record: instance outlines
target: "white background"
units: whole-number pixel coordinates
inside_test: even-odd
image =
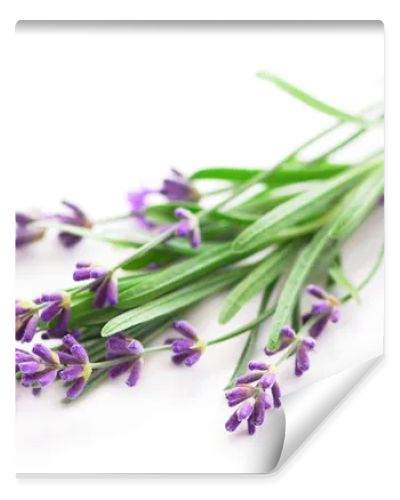
[[[316,496],[321,492],[321,487],[333,471],[341,480],[330,483],[326,498],[334,497],[348,479],[352,491],[374,493],[381,492],[389,476],[390,468],[393,463],[386,456],[388,439],[397,438],[395,428],[390,422],[395,422],[395,415],[390,397],[393,386],[389,382],[388,365],[385,370],[379,369],[376,378],[359,390],[356,397],[338,412],[338,417],[319,434],[318,438],[308,443],[307,453],[302,453],[301,460],[292,463],[277,476],[266,480],[230,478],[229,482],[223,479],[214,479],[211,484],[215,495],[226,488],[228,484],[233,485],[238,494],[256,494],[257,491],[269,494],[276,492],[308,491],[311,498]],[[208,486],[208,481],[190,481],[186,479],[171,479],[163,481],[158,480],[156,488],[166,488],[171,487],[184,493],[196,487],[199,493],[203,493]],[[101,485],[105,493],[112,490],[119,492],[119,487],[132,486],[131,482],[126,480],[108,483],[104,480]],[[334,15],[335,18],[360,17],[353,5],[346,1],[346,10]],[[362,15],[371,18],[381,18],[379,11],[371,9],[371,3],[363,2]],[[149,480],[139,480],[135,479],[135,492],[144,493],[149,485]],[[26,481],[20,484],[21,492],[33,491],[34,485],[39,486],[39,482]],[[80,493],[94,487],[93,481],[88,480],[84,483],[79,480]],[[313,8],[308,15],[301,5],[301,15],[307,18],[318,17],[318,8]],[[299,16],[295,8],[274,15],[274,17]],[[391,302],[389,294],[389,309],[393,314],[389,316],[389,332],[394,324],[395,307],[390,307]],[[391,78],[389,88],[394,88],[397,77],[393,67],[389,66]],[[376,404],[376,400],[371,401],[371,395],[374,390],[381,393],[381,405]],[[389,343],[393,362],[396,353],[394,339]],[[389,285],[394,281],[396,269],[393,264],[389,278]],[[384,403],[386,408],[385,415],[385,425],[382,424],[382,414],[381,407]],[[59,489],[59,485],[50,480],[46,486]],[[390,169],[390,179],[395,180],[395,169]],[[389,257],[395,254],[394,246],[390,246]],[[73,485],[63,483],[67,493]],[[392,28],[389,32],[392,41],[396,32]],[[38,17],[45,18],[46,11],[41,10]],[[388,184],[389,191],[395,187],[395,181]],[[394,93],[389,92],[392,104],[395,99]],[[370,453],[364,453],[366,440]],[[386,16],[389,26],[394,17]],[[42,482],[41,487],[42,497],[46,487]],[[389,47],[389,55],[394,48],[392,43]],[[393,137],[394,127],[387,137]],[[239,11],[235,9],[236,16],[241,17]],[[343,444],[347,442],[345,453]],[[340,12],[335,3],[336,12]],[[149,15],[142,9],[143,15]],[[317,461],[315,457],[324,457]],[[344,439],[338,440],[338,435]],[[169,16],[175,11],[171,10]],[[70,12],[69,18],[73,17]],[[354,432],[356,426],[358,431]]]

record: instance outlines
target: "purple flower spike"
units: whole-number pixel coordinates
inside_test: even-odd
[[[309,284],[306,289],[308,293],[316,298],[321,299],[326,299],[327,297],[327,293],[320,287],[316,285],[312,284]]]
[[[92,373],[92,369],[88,355],[84,347],[80,344],[78,342],[75,337],[70,334],[68,334],[63,337],[63,345],[70,351],[62,356],[61,351],[57,353],[61,362],[65,365],[59,373],[59,377],[67,381],[73,381],[66,394],[67,398],[72,400],[77,398],[83,391]]]
[[[113,379],[129,371],[129,374],[125,384],[131,387],[135,386],[139,380],[143,364],[143,360],[141,355],[143,351],[143,347],[141,343],[134,339],[129,339],[124,333],[119,333],[112,336],[106,343],[107,351],[106,359],[116,359],[127,356],[132,356],[132,359],[126,359],[115,365],[109,370],[109,376]]]
[[[34,395],[39,394],[39,389],[47,386],[54,382],[58,374],[61,379],[69,382],[73,382],[67,393],[67,397],[74,399],[82,392],[91,374],[92,370],[88,356],[83,346],[78,343],[72,335],[66,335],[63,339],[64,345],[69,352],[63,351],[53,351],[42,344],[37,344],[32,348],[32,354],[17,348],[15,357],[16,361],[16,370],[22,373],[21,384],[27,387],[31,387]]]
[[[234,432],[239,426],[241,422],[237,415],[237,414],[236,410],[229,418],[225,424],[225,427],[228,432]]]
[[[158,224],[152,222],[146,217],[145,212],[148,205],[148,199],[149,195],[154,194],[159,192],[158,190],[148,189],[142,189],[142,190],[135,192],[128,193],[128,201],[131,207],[131,213],[137,220],[144,229],[150,230],[155,228]]]
[[[201,234],[198,219],[193,213],[186,209],[180,207],[175,210],[175,216],[180,220],[177,226],[176,231],[176,236],[184,238],[189,238],[190,244],[192,248],[197,248],[201,243]]]
[[[323,331],[326,327],[329,321],[335,323],[339,320],[340,312],[339,308],[340,304],[339,300],[335,297],[331,295],[319,286],[311,284],[307,288],[307,292],[318,300],[312,304],[310,311],[303,315],[303,323],[306,323],[316,317],[316,321],[312,323],[309,329],[309,334],[316,339]]]
[[[287,325],[282,328],[280,334],[280,344],[278,348],[274,351],[269,351],[266,347],[264,350],[265,354],[269,356],[287,348],[294,340],[296,336],[295,332],[291,327]]]
[[[142,369],[143,364],[143,360],[144,359],[140,358],[138,360],[133,363],[127,380],[126,379],[126,384],[130,387],[134,387],[137,383],[140,377]]]
[[[112,273],[104,268],[85,262],[77,262],[73,276],[74,281],[81,281],[89,279],[93,279],[95,280],[90,288],[91,291],[95,292],[95,295],[93,303],[96,308],[102,308],[116,305],[118,302],[118,284]]]
[[[226,392],[225,395],[229,406],[235,406],[240,403],[253,396],[255,392],[255,387],[248,385],[243,386],[238,386]]]
[[[251,370],[259,370],[264,371],[268,370],[268,364],[264,362],[261,362],[253,360],[248,363],[248,369]]]
[[[189,181],[185,176],[175,169],[171,169],[171,176],[164,180],[160,193],[167,197],[171,201],[191,201],[195,202],[200,199],[200,195],[198,191],[191,185]]]
[[[68,201],[63,201],[61,202],[68,210],[69,208],[69,213],[63,214],[57,214],[52,217],[61,223],[85,228],[89,229],[93,227],[93,224],[83,211],[76,205]],[[75,245],[82,240],[81,236],[70,233],[67,231],[61,231],[58,236],[61,243],[67,248],[69,248]]]
[[[259,371],[255,372],[255,371],[252,372],[241,376],[236,379],[236,383],[237,385],[244,384],[248,384],[257,381],[263,376],[263,372]]]
[[[46,232],[45,228],[36,227],[32,227],[32,224],[39,221],[39,218],[29,216],[19,212],[16,212],[16,247],[19,248],[34,242],[41,240],[44,236]]]
[[[295,366],[295,375],[300,376],[306,371],[310,368],[309,351],[315,348],[315,340],[311,337],[304,337],[301,341],[296,351]]]
[[[271,392],[273,399],[273,405],[275,408],[279,408],[281,405],[281,399],[280,401],[281,396],[281,392],[279,384],[276,381],[275,383],[271,388]]]
[[[107,350],[116,354],[123,355],[139,355],[143,352],[143,347],[141,343],[135,339],[131,339],[127,338],[124,334],[116,334],[109,338],[106,344]]]
[[[185,320],[178,320],[173,323],[172,327],[186,338],[168,338],[165,343],[170,345],[173,353],[172,360],[175,364],[179,365],[183,364],[185,366],[190,367],[198,362],[205,348],[205,343],[200,340],[193,326]]]
[[[66,333],[71,314],[70,308],[71,304],[70,296],[66,293],[62,292],[54,292],[56,293],[44,294],[36,301],[42,304],[47,304],[47,306],[40,311],[40,319],[45,322],[49,322],[57,318],[57,320],[52,330],[59,333]]]
[[[82,392],[87,382],[85,378],[82,376],[78,378],[77,378],[70,388],[68,390],[66,394],[66,395],[68,399],[73,400],[77,398]]]
[[[266,412],[273,407],[280,407],[280,390],[276,380],[276,368],[263,362],[255,361],[250,361],[248,366],[251,371],[250,373],[240,376],[237,380],[234,387],[226,392],[225,395],[229,407],[240,405],[227,421],[225,425],[226,431],[233,432],[238,428],[242,421],[247,421],[247,430],[250,435],[254,434],[257,426],[261,426],[265,419]],[[271,390],[271,396],[265,391]]]
[[[131,206],[131,210],[133,215],[141,215],[148,206],[147,200],[149,195],[159,192],[157,190],[149,189],[143,188],[145,189],[140,190],[136,192],[131,192],[127,194],[128,201]]]
[[[37,330],[39,318],[34,309],[35,308],[35,304],[31,302],[17,301],[15,309],[16,310],[15,321],[15,336],[16,340],[25,343],[31,342]]]
[[[177,331],[187,338],[193,340],[198,340],[197,334],[195,330],[192,325],[188,322],[184,320],[178,320],[173,323],[172,327]]]

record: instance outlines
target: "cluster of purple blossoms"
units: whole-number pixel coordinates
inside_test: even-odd
[[[149,220],[145,214],[145,210],[148,205],[147,200],[149,195],[158,193],[160,191],[145,188],[137,192],[128,193],[128,201],[131,206],[131,213],[143,227],[145,229],[151,230],[158,226],[157,224]]]
[[[91,229],[93,224],[83,211],[76,205],[66,200],[61,203],[69,209],[69,213],[63,214],[55,214],[35,216],[28,215],[18,212],[16,214],[16,247],[18,248],[37,241],[41,240],[44,236],[46,232],[46,228],[37,227],[32,224],[42,221],[50,220],[55,220],[61,223]],[[58,236],[61,242],[65,247],[69,248],[81,241],[82,237],[65,231],[61,231]]]
[[[295,369],[294,371],[296,376],[300,376],[310,368],[309,352],[314,349],[316,343],[314,339],[309,336],[299,337],[293,329],[289,326],[285,326],[281,329],[280,336],[280,347],[275,351],[264,350],[267,355],[272,355],[278,352],[286,349],[290,346],[294,347],[295,361]]]
[[[31,353],[24,351],[20,349],[16,349],[16,371],[21,373],[21,384],[32,389],[33,394],[37,395],[41,389],[47,386],[56,380],[57,376],[66,382],[71,383],[66,395],[70,399],[74,399],[80,395],[92,373],[92,369],[87,352],[83,346],[77,342],[75,338],[71,335],[66,335],[62,338],[66,351],[52,351],[43,344],[36,344],[33,348]]]
[[[132,213],[144,228],[150,230],[159,226],[157,224],[151,221],[146,217],[145,212],[148,205],[148,197],[154,194],[164,195],[169,201],[190,201],[195,202],[200,199],[200,194],[191,184],[188,178],[175,169],[171,169],[171,176],[163,181],[161,189],[153,189],[145,188],[136,192],[128,193],[128,201],[130,204]]]
[[[248,434],[253,435],[257,426],[261,426],[265,419],[266,411],[274,407],[277,408],[281,406],[280,398],[281,394],[280,388],[276,379],[276,368],[263,362],[254,361],[250,361],[248,367],[250,372],[240,377],[236,380],[235,387],[227,391],[225,396],[230,407],[239,406],[224,425],[227,431],[232,432],[236,430],[243,421],[247,421]]]
[[[308,285],[307,292],[318,300],[311,305],[310,311],[303,315],[302,319],[304,328],[308,329],[309,336],[303,336],[298,334],[289,326],[284,326],[280,333],[280,344],[277,350],[273,351],[265,350],[266,355],[272,355],[285,349],[292,348],[291,354],[295,354],[295,375],[300,376],[310,368],[310,362],[309,353],[314,349],[316,344],[315,339],[320,335],[327,325],[329,321],[336,323],[339,319],[340,314],[339,307],[340,303],[338,299],[316,285]],[[310,326],[306,327],[309,322]]]
[[[106,344],[107,350],[106,358],[110,360],[127,357],[129,359],[123,359],[120,363],[113,365],[109,371],[109,376],[113,379],[129,371],[129,374],[126,383],[128,386],[132,387],[136,385],[139,379],[141,373],[143,362],[141,355],[143,351],[143,347],[141,343],[134,339],[129,339],[124,333],[118,333],[109,338]]]
[[[200,193],[191,185],[189,179],[176,169],[171,168],[171,176],[163,181],[163,185],[160,191],[160,193],[167,197],[169,201],[190,201],[195,202],[199,201],[200,197]]]
[[[61,223],[85,228],[89,229],[93,227],[93,223],[91,221],[83,211],[76,205],[70,202],[66,201],[60,202],[69,209],[71,213],[63,214],[57,214],[52,217],[53,218]],[[61,242],[65,247],[69,248],[75,245],[81,241],[82,237],[68,232],[69,231],[61,231],[58,236]]]
[[[52,292],[54,293],[41,294],[43,295],[34,301],[36,305],[45,304],[47,305],[40,311],[39,316],[42,321],[47,323],[56,319],[55,326],[51,329],[56,333],[62,334],[67,331],[71,313],[71,302],[70,295],[64,292]]]
[[[24,342],[28,343],[31,342],[36,332],[38,323],[39,321],[39,317],[35,309],[35,305],[33,302],[25,301],[16,301],[15,308],[15,336],[17,341]]]
[[[334,323],[338,322],[340,318],[340,309],[339,311],[340,302],[337,298],[327,292],[319,286],[311,284],[307,288],[307,292],[312,296],[319,299],[312,304],[310,311],[303,315],[303,323],[306,323],[313,318],[321,317],[317,321],[313,323],[309,330],[309,334],[314,338],[317,338],[322,332],[330,321]]]
[[[29,216],[19,212],[16,212],[16,247],[19,248],[31,243],[41,240],[44,236],[46,231],[44,228],[36,227],[32,227],[32,223],[36,222],[40,219]]]
[[[179,365],[183,364],[185,366],[190,367],[198,362],[205,348],[205,344],[199,338],[195,330],[191,324],[184,320],[178,320],[173,323],[172,327],[184,337],[166,339],[166,344],[170,344],[172,353],[173,353],[172,360],[175,364]]]
[[[176,236],[184,238],[189,238],[190,244],[192,248],[197,248],[201,243],[201,235],[199,223],[198,218],[190,211],[184,208],[179,207],[175,211],[175,215],[179,220],[176,230]]]
[[[113,273],[102,267],[86,262],[77,262],[73,277],[74,281],[82,281],[90,279],[95,280],[89,289],[95,293],[95,295],[93,303],[96,308],[102,308],[115,305],[118,303],[118,285],[117,280],[113,277]]]

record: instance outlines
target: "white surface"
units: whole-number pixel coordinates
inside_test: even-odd
[[[270,69],[311,90],[318,89],[320,96],[352,112],[379,96],[382,79],[382,37],[377,33],[359,33],[355,40],[351,33],[319,31],[295,35],[247,30],[245,36],[231,31],[222,36],[192,32],[189,36],[164,33],[155,38],[142,31],[138,36],[109,34],[105,36],[22,36],[17,39],[20,48],[18,112],[21,137],[25,147],[19,150],[17,162],[24,167],[27,182],[16,198],[16,207],[21,208],[38,204],[52,210],[60,197],[84,200],[89,211],[99,216],[109,214],[111,203],[116,213],[124,209],[123,192],[152,177],[156,183],[170,164],[188,171],[200,165],[223,164],[256,166],[272,163],[288,151],[288,146],[301,141],[329,123],[328,119],[306,109],[253,76],[258,69]],[[203,363],[191,371],[172,370],[166,359],[150,360],[142,382],[133,392],[120,383],[109,384],[79,406],[59,409],[53,389],[40,402],[21,394],[17,404],[18,471],[50,470],[65,471],[65,464],[76,468],[97,471],[169,471],[166,466],[181,472],[264,471],[266,452],[271,446],[271,426],[262,430],[254,440],[224,434],[222,426],[227,414],[220,392],[230,369],[221,357],[237,351],[239,340],[215,349]],[[364,297],[365,311],[348,312],[337,333],[348,338],[348,342],[334,342],[331,335],[322,340],[308,381],[318,376],[330,374],[327,360],[339,350],[344,369],[360,353],[358,340],[363,333],[363,346],[372,353],[379,352],[382,335],[382,301],[376,298],[383,282],[377,278]],[[19,261],[18,292],[34,292],[58,285],[68,274],[76,255],[67,255],[47,243],[25,251]],[[143,452],[115,454],[114,448],[128,436],[130,446]],[[176,414],[184,421],[185,441],[176,438]],[[213,329],[203,313],[195,315],[201,331]],[[86,244],[73,252],[93,255],[94,246]],[[124,425],[104,426],[103,421],[112,422],[123,413]],[[372,241],[379,244],[376,223],[369,232]],[[138,432],[134,428],[135,419],[147,425]],[[240,317],[243,321],[251,315],[248,308]],[[40,289],[34,290],[40,268]],[[103,456],[112,454],[112,463],[104,461]],[[88,445],[91,450],[91,459],[86,461]],[[372,259],[375,250],[368,245]],[[315,68],[315,50],[319,64]],[[188,454],[190,449],[196,450],[194,456]],[[357,265],[356,273],[365,271]],[[337,77],[346,73],[346,80]],[[298,54],[314,55],[302,58]],[[154,447],[147,446],[151,438]],[[258,444],[266,440],[265,448]]]

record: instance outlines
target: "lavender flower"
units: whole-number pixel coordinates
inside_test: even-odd
[[[195,330],[191,324],[184,320],[178,320],[173,323],[172,328],[182,334],[184,338],[171,338],[166,340],[166,344],[170,344],[173,353],[172,360],[175,364],[180,365],[182,364],[188,367],[192,366],[198,362],[205,348],[205,343],[199,339]]]
[[[148,199],[149,195],[154,194],[159,192],[157,190],[149,189],[144,188],[144,189],[134,192],[128,193],[128,201],[131,206],[131,212],[145,229],[153,229],[158,226],[148,219],[145,214],[145,210],[148,205]]]
[[[40,240],[44,237],[46,230],[43,228],[36,227],[32,227],[32,223],[37,222],[39,219],[17,212],[16,215],[16,247],[19,248],[26,245]]]
[[[15,358],[17,372],[21,372],[21,382],[23,386],[32,387],[32,391],[34,395],[38,395],[41,388],[45,387],[53,382],[56,378],[61,365],[58,354],[52,351],[42,344],[37,344],[33,347],[32,354],[21,349],[16,349]]]
[[[65,335],[63,338],[63,345],[69,350],[69,354],[62,351],[58,351],[59,360],[65,366],[59,373],[59,377],[66,382],[73,382],[66,394],[68,399],[75,399],[80,395],[87,383],[92,373],[92,369],[88,354],[83,346],[77,342],[75,338],[71,335]]]
[[[176,217],[180,220],[177,226],[176,233],[177,237],[188,237],[191,245],[194,248],[198,247],[201,243],[201,234],[198,219],[193,213],[186,209],[180,207],[175,210]]]
[[[281,338],[281,343],[278,349],[272,352],[265,350],[266,354],[271,355],[288,348],[288,355],[295,354],[295,375],[300,376],[310,368],[309,351],[315,348],[315,340],[310,336],[303,337],[297,334],[289,325],[282,327],[280,334]]]
[[[38,315],[35,311],[35,305],[33,302],[23,301],[16,301],[15,308],[15,336],[17,341],[26,342],[31,342],[36,332],[39,319]]]
[[[226,392],[225,396],[230,407],[239,406],[226,422],[225,427],[227,431],[232,432],[236,430],[242,422],[247,420],[248,433],[251,435],[255,433],[257,426],[261,426],[265,419],[266,411],[273,407],[277,408],[281,406],[280,396],[281,396],[280,388],[276,379],[276,368],[263,362],[254,361],[250,361],[248,365],[250,372],[238,378],[236,381],[235,387]]]
[[[129,339],[124,333],[118,333],[109,338],[106,344],[107,350],[107,360],[116,359],[122,357],[131,356],[131,359],[125,359],[119,363],[114,365],[109,371],[110,378],[115,378],[129,371],[129,375],[126,381],[126,384],[131,387],[135,386],[139,379],[141,373],[143,362],[141,355],[143,351],[143,347],[141,343],[134,339]]]
[[[177,170],[173,168],[171,170],[171,176],[163,181],[163,185],[160,191],[160,193],[167,197],[171,201],[191,201],[195,202],[200,199],[200,195],[198,191],[190,184],[189,179]]]
[[[340,303],[338,299],[328,293],[324,289],[312,284],[307,287],[307,292],[318,300],[312,304],[310,311],[303,316],[303,323],[308,322],[311,318],[321,316],[309,329],[309,333],[313,338],[317,338],[322,332],[330,321],[334,323],[338,322],[340,317],[340,311],[339,309]]]
[[[57,320],[54,326],[54,331],[61,334],[66,332],[67,330],[71,314],[71,302],[70,295],[64,292],[54,292],[52,293],[42,294],[42,296],[34,301],[37,304],[48,304],[40,312],[40,319],[45,322],[49,322],[57,318]]]
[[[68,224],[71,225],[90,229],[93,225],[93,224],[83,211],[76,205],[70,202],[66,201],[60,202],[69,209],[70,213],[64,214],[56,214],[53,218],[64,224]],[[69,231],[61,231],[58,236],[61,242],[65,247],[69,248],[75,245],[81,241],[82,237],[68,232]]]
[[[300,376],[306,371],[310,368],[309,351],[314,349],[315,345],[315,340],[311,337],[304,337],[299,343],[296,350],[295,365],[295,375]]]
[[[278,348],[274,351],[269,351],[266,347],[264,351],[267,355],[272,355],[280,351],[285,349],[295,340],[296,334],[294,330],[289,326],[285,326],[281,329],[280,336],[280,344]]]
[[[91,291],[95,292],[94,305],[97,308],[102,308],[115,305],[118,303],[118,284],[112,273],[106,269],[87,262],[77,262],[73,277],[74,281],[81,281],[91,279],[95,280],[90,289]]]
[[[71,335],[65,335],[63,339],[63,343],[67,351],[52,351],[43,344],[36,344],[33,348],[31,353],[16,348],[16,368],[22,375],[21,381],[22,385],[32,388],[32,392],[37,395],[41,388],[45,387],[55,381],[58,375],[61,379],[67,382],[73,382],[66,394],[69,399],[74,399],[80,395],[92,373],[92,368],[85,348]]]

